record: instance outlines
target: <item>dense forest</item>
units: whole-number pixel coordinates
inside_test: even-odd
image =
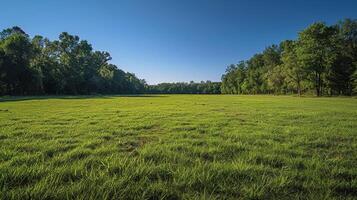
[[[237,64],[232,64],[226,69],[226,73],[222,77],[222,81],[221,92],[227,94],[290,94],[295,93],[299,95],[304,94],[314,94],[318,96],[325,95],[351,95],[357,93],[357,20],[346,19],[334,25],[329,26],[324,23],[314,23],[299,33],[297,40],[287,40],[282,42],[278,45],[273,45],[266,48],[262,53],[258,53],[246,61],[242,61]]]
[[[352,95],[357,93],[357,20],[346,19],[334,25],[329,26],[324,23],[315,23],[300,32],[297,39],[283,41],[278,45],[269,46],[261,53],[256,54],[248,60],[228,66],[225,73],[222,77],[222,82],[203,81],[199,83],[192,82],[162,83],[155,85],[148,85],[145,80],[137,78],[133,73],[125,72],[109,62],[112,58],[108,52],[94,51],[90,43],[66,32],[60,34],[58,40],[53,41],[38,35],[31,38],[19,27],[8,28],[0,32],[0,95],[83,94],[135,94],[139,93],[176,94],[294,94],[339,95]]]
[[[87,94],[104,93],[108,94],[127,93],[144,93],[146,85],[144,80],[137,78],[134,74],[122,71],[115,65],[108,63],[111,59],[109,52],[94,51],[91,45],[86,41],[65,32],[61,33],[58,40],[53,41],[38,35],[31,38],[19,27],[14,27],[3,30],[0,34],[0,95],[23,95],[46,94]]]

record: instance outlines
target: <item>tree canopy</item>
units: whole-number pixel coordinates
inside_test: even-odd
[[[314,93],[318,96],[325,95],[351,95],[357,92],[356,78],[357,62],[357,20],[347,19],[333,25],[329,26],[324,23],[318,22],[311,25],[299,33],[297,40],[294,41],[290,40],[283,41],[278,45],[273,45],[268,47],[261,53],[257,53],[253,57],[246,61],[241,61],[237,64],[232,64],[228,66],[226,72],[222,77],[222,84],[221,89],[222,93],[231,94],[287,94],[296,93],[300,95],[303,93]]]
[[[62,94],[89,94],[102,93],[106,94],[135,93],[141,93],[145,92],[146,84],[145,80],[139,79],[132,73],[122,71],[116,66],[109,63],[111,57],[108,52],[94,51],[90,43],[86,40],[82,40],[77,36],[64,32],[60,34],[58,40],[51,41],[48,39],[38,35],[31,38],[19,27],[14,27],[3,30],[0,34],[0,94],[5,95]]]

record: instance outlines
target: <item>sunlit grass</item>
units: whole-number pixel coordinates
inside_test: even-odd
[[[265,96],[193,95],[156,95],[150,96],[47,97],[22,99],[18,98],[3,99],[0,103],[0,199],[64,199],[68,198],[91,199],[238,199],[357,199],[357,99],[349,98],[309,98]]]

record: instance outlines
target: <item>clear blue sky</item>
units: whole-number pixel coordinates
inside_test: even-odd
[[[138,77],[146,79],[150,84],[161,82],[193,81],[207,80],[218,81],[228,65],[250,57],[255,53],[262,51],[267,45],[276,44],[285,39],[295,39],[298,32],[313,22],[322,21],[331,24],[343,18],[357,18],[357,0],[338,0],[334,1],[322,0],[298,1],[256,0],[236,1],[224,0],[144,0],[110,1],[106,0],[90,1],[60,0],[56,1],[48,0],[1,0],[0,29],[11,27],[16,25],[21,27],[31,36],[38,34],[56,40],[60,32],[67,31],[89,41],[96,50],[105,50],[111,53],[113,58],[112,62],[124,70],[135,73]]]

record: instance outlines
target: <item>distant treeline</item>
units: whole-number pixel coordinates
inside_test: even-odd
[[[221,92],[220,90],[221,84],[220,82],[202,81],[200,83],[196,83],[192,81],[188,83],[183,82],[173,83],[162,83],[155,85],[151,85],[147,87],[147,93],[156,94],[220,94]]]
[[[226,69],[226,73],[222,77],[222,84],[221,89],[222,93],[231,94],[288,94],[295,93],[299,94],[306,93],[314,93],[318,96],[323,95],[351,95],[357,93],[357,20],[346,19],[332,26],[328,26],[323,23],[315,23],[299,33],[297,40],[289,40],[281,42],[279,45],[273,45],[268,47],[261,53],[256,54],[247,61],[242,61],[237,64],[232,64]]]
[[[112,64],[108,63],[111,58],[109,53],[100,51],[94,51],[90,43],[84,40],[80,40],[78,36],[74,36],[64,32],[60,34],[58,40],[53,41],[38,35],[31,38],[19,27],[14,27],[3,30],[0,34],[0,95],[23,95],[46,94],[78,94],[111,93],[115,94],[126,93],[144,93],[146,85],[145,81],[137,78],[134,74],[122,71]]]

